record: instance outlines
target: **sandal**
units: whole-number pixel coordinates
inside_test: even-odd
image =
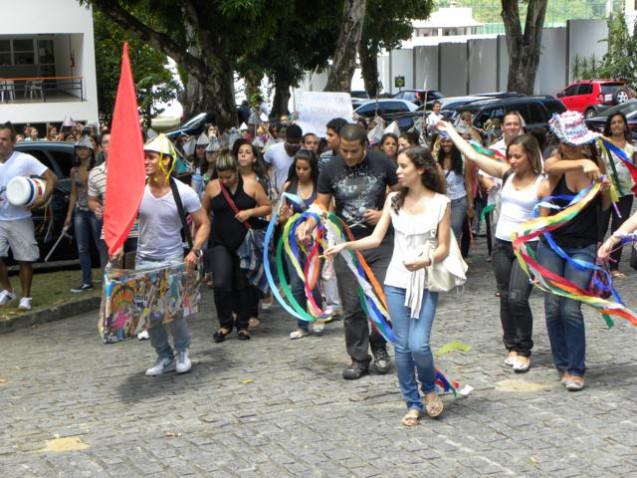
[[[443,403],[441,399],[435,392],[430,392],[425,398],[425,408],[428,416],[432,418],[437,418],[442,414],[444,407]]]
[[[421,412],[417,409],[411,407],[401,420],[401,425],[408,427],[412,427],[418,425],[420,422]]]
[[[251,317],[248,322],[249,324],[249,328],[250,330],[258,328],[260,326],[261,322],[257,317]]]
[[[614,279],[625,279],[626,277],[626,275],[621,272],[617,270],[612,270],[611,273],[611,277]]]
[[[215,343],[221,343],[221,342],[225,341],[226,338],[231,332],[232,331],[224,328],[220,328],[220,329],[216,331],[213,335],[213,339]]]
[[[248,340],[251,338],[249,333],[248,330],[242,329],[243,330],[239,330],[237,334],[238,336],[238,340]]]

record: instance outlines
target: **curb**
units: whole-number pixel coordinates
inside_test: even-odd
[[[76,315],[92,311],[92,310],[99,309],[100,305],[101,297],[97,296],[70,302],[55,306],[49,309],[44,309],[27,313],[9,320],[4,321],[0,321],[0,334],[7,333],[17,330],[33,326],[63,319]]]

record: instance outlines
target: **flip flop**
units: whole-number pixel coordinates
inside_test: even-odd
[[[411,427],[418,425],[420,423],[420,419],[421,413],[418,409],[413,408],[408,410],[408,411],[404,416],[401,421],[402,426]]]
[[[425,398],[425,408],[428,416],[432,418],[437,418],[443,413],[444,405],[440,397],[434,393],[430,393]]]

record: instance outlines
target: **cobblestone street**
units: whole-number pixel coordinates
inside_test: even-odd
[[[533,366],[528,374],[516,375],[505,366],[494,277],[483,256],[474,255],[468,285],[463,293],[441,297],[432,336],[434,350],[455,339],[472,346],[468,352],[453,350],[437,356],[437,366],[452,378],[475,388],[467,398],[445,397],[445,414],[437,421],[426,419],[412,430],[399,425],[404,409],[394,375],[371,375],[349,383],[340,377],[347,362],[341,321],[329,324],[324,335],[292,341],[287,337],[295,323],[277,306],[263,313],[263,324],[246,343],[237,340],[235,334],[223,344],[213,344],[211,336],[217,325],[212,308],[212,293],[206,288],[204,310],[193,320],[192,373],[178,377],[173,373],[157,378],[144,377],[144,371],[155,359],[150,343],[132,340],[103,346],[96,332],[96,314],[88,314],[0,336],[0,477],[202,476],[229,477],[345,477],[608,476],[637,476],[637,330],[617,320],[615,328],[607,330],[604,321],[587,308],[587,388],[581,393],[567,393],[559,383],[551,362],[540,293],[531,296],[535,322]],[[618,285],[628,305],[637,308],[637,273],[623,266],[629,277]]]

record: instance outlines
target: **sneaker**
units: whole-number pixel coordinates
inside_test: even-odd
[[[27,311],[32,309],[31,301],[32,303],[32,298],[28,297],[24,297],[20,299],[20,300],[18,308],[19,310],[23,310]]]
[[[580,376],[570,375],[570,374],[565,378],[563,383],[567,390],[572,392],[581,391],[585,387],[584,378]]]
[[[173,371],[175,370],[175,363],[174,359],[164,358],[158,358],[154,365],[146,370],[145,375],[150,376],[158,376],[166,372]]]
[[[188,349],[184,349],[186,350],[179,351],[177,356],[176,367],[176,372],[179,374],[186,373],[190,371],[192,367],[192,363],[189,357],[189,353]]]
[[[142,341],[143,340],[149,340],[150,338],[148,330],[144,330],[140,332],[137,335],[138,340]]]
[[[380,349],[373,351],[374,359],[374,367],[375,371],[379,374],[385,374],[389,372],[391,365],[388,353],[385,349]]]
[[[369,367],[367,363],[363,363],[352,361],[351,366],[342,371],[344,372],[342,374],[344,379],[349,380],[356,380],[369,373]]]
[[[82,284],[78,287],[77,287],[70,289],[70,292],[75,293],[79,293],[93,289],[93,285],[91,284]]]
[[[307,335],[307,332],[302,329],[297,329],[293,331],[292,331],[289,336],[291,340],[296,340],[301,338]]]
[[[4,306],[5,305],[9,302],[16,299],[16,295],[14,292],[6,290],[2,290],[0,293],[0,306]]]
[[[325,328],[325,322],[321,320],[318,320],[310,324],[310,331],[315,334],[320,335],[322,334]]]
[[[525,373],[529,371],[530,365],[530,357],[526,357],[519,354],[514,360],[512,364],[512,367],[515,373]]]
[[[509,366],[513,366],[514,363],[518,355],[517,356],[517,352],[513,351],[510,351],[507,356],[504,362],[505,365]]]

